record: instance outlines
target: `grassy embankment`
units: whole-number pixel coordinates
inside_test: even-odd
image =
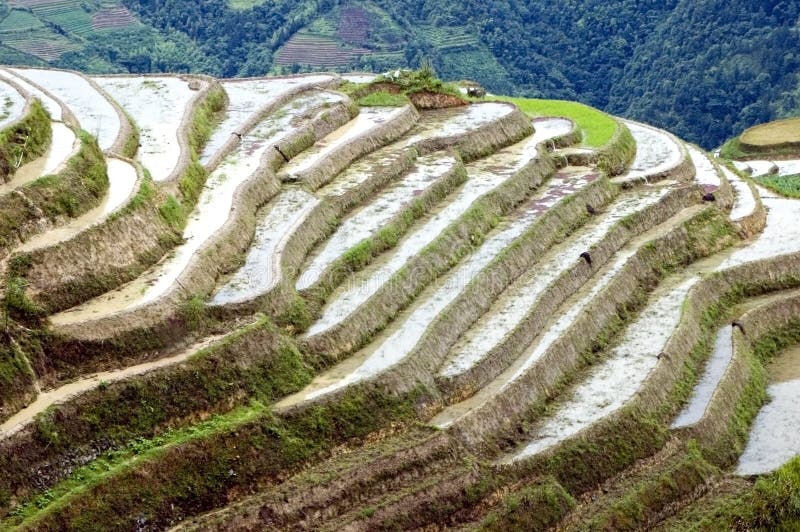
[[[777,530],[792,531],[800,529],[800,457],[796,457],[775,471],[759,477],[753,481],[743,479],[724,484],[699,505],[693,505],[676,517],[668,522],[669,529],[678,530],[712,531],[717,530]],[[782,351],[800,342],[800,321],[794,320],[784,327],[773,331],[753,343],[752,352],[754,361],[763,372],[766,364]]]
[[[46,111],[39,101],[35,100],[31,105],[27,115],[13,124],[0,131],[0,181],[9,181],[18,168],[44,154],[50,145],[52,134],[50,124],[50,118]]]
[[[609,142],[618,128],[618,123],[609,115],[589,106],[576,102],[568,101],[507,97],[501,96],[494,99],[513,103],[526,113],[532,116],[560,116],[574,121],[583,132],[583,144],[588,147],[596,148],[603,146]]]

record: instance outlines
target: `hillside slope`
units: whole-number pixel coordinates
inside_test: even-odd
[[[687,529],[682,523],[699,523],[702,530],[790,529],[800,516],[800,349],[800,301],[800,199],[782,198],[747,181],[768,172],[788,179],[800,161],[737,160],[732,167],[663,130],[571,102],[526,99],[467,101],[428,68],[389,76],[319,74],[226,80],[183,74],[93,76],[57,69],[0,67],[0,312],[0,530],[549,530]]]
[[[50,64],[93,72],[192,71],[227,77],[320,70],[387,70],[401,65],[418,66],[424,58],[430,59],[442,78],[476,80],[497,93],[577,100],[621,115],[656,123],[710,149],[743,128],[759,122],[796,114],[799,109],[798,2],[735,0],[727,3],[718,0],[649,2],[581,0],[480,2],[476,0],[423,2],[416,0],[306,0],[302,1],[212,0],[194,3],[183,0],[13,0],[0,3],[0,63]]]

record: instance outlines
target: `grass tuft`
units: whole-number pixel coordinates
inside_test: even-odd
[[[400,107],[409,103],[409,99],[405,95],[399,94],[394,94],[383,91],[376,91],[358,99],[356,103],[362,107],[376,107],[380,106],[385,107]]]

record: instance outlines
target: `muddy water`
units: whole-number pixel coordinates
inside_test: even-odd
[[[772,197],[766,191],[762,196],[762,202],[767,209],[767,218],[766,225],[762,233],[749,242],[742,243],[739,247],[721,267],[726,268],[747,262],[793,252],[800,251],[800,200]]]
[[[37,84],[53,94],[70,108],[84,130],[97,137],[101,149],[105,150],[110,148],[114,143],[121,127],[120,119],[114,107],[88,81],[78,74],[64,71],[12,68],[13,72]]]
[[[681,148],[674,138],[665,131],[632,122],[624,121],[635,140],[637,149],[636,154],[627,174],[614,179],[617,181],[625,181],[638,179],[663,172],[675,167],[683,160],[683,153]]]
[[[770,383],[767,389],[768,403],[762,407],[753,424],[748,442],[737,467],[737,473],[741,475],[763,474],[775,470],[800,453],[800,346],[795,346],[779,354],[767,367]]]
[[[719,330],[711,356],[707,363],[702,377],[696,386],[689,402],[672,424],[672,428],[678,428],[692,425],[698,422],[703,416],[721,379],[730,363],[733,354],[732,329],[730,325],[726,325]]]
[[[785,351],[775,358],[768,366],[768,372],[770,381],[774,383],[778,383],[794,381],[800,379],[800,346],[796,346]]]
[[[419,159],[408,174],[374,198],[369,204],[345,218],[337,230],[326,242],[320,251],[310,260],[296,284],[297,290],[302,290],[311,286],[318,280],[320,275],[344,252],[365,239],[373,236],[385,225],[442,176],[455,168],[457,162],[454,157],[440,153],[436,153]]]
[[[311,86],[329,81],[333,78],[328,75],[319,75],[293,78],[276,79],[228,80],[222,81],[222,85],[228,96],[229,100],[225,117],[215,130],[203,150],[200,159],[203,164],[207,163],[228,140],[234,132],[245,133],[240,130],[253,114],[298,86]]]
[[[731,221],[739,221],[751,215],[755,211],[756,205],[756,200],[752,191],[748,183],[743,180],[728,168],[722,167],[722,171],[731,185],[734,189],[736,193],[736,198],[730,214]]]
[[[21,116],[25,106],[25,98],[12,86],[0,80],[0,129]]]
[[[337,149],[359,137],[368,134],[373,129],[396,118],[404,112],[406,108],[384,107],[372,107],[368,108],[361,108],[357,116],[346,124],[319,141],[312,147],[290,161],[283,169],[281,173],[290,176],[306,171],[318,164]]]
[[[663,350],[680,321],[683,303],[690,290],[699,280],[698,273],[718,261],[718,256],[696,264],[685,271],[666,280],[651,294],[650,301],[637,319],[627,328],[620,344],[612,350],[610,357],[593,369],[589,378],[581,383],[569,394],[569,398],[559,406],[555,414],[545,420],[535,431],[533,439],[522,448],[501,460],[509,463],[534,455],[574,435],[621,408],[638,392],[647,377],[659,362],[658,356]]]
[[[189,89],[188,82],[175,77],[116,77],[112,78],[94,77],[95,81],[120,104],[133,119],[139,129],[140,137],[140,145],[137,157],[155,181],[162,181],[171,175],[180,160],[181,150],[178,138],[182,120],[191,99],[197,93]]]
[[[794,175],[800,174],[800,160],[769,161],[767,160],[750,160],[748,161],[734,161],[733,163],[739,170],[750,174],[754,177],[762,176],[770,174],[776,174],[781,176]]]
[[[222,305],[247,301],[270,290],[279,282],[281,275],[280,267],[283,249],[290,238],[319,202],[315,196],[299,188],[290,187],[286,189],[269,205],[259,212],[254,239],[246,256],[245,263],[226,284],[221,287],[211,299],[211,305]]]
[[[13,72],[0,68],[0,79],[12,80],[30,94],[41,101],[43,105],[50,115],[51,119],[55,121],[62,121],[62,111],[61,104],[27,81],[14,74]]]
[[[526,231],[544,213],[564,198],[577,192],[595,179],[597,175],[589,172],[565,173],[551,179],[539,194],[525,204],[483,242],[480,247],[461,264],[438,282],[438,286],[419,297],[411,313],[406,313],[389,336],[367,348],[362,354],[356,354],[354,358],[364,360],[356,369],[335,382],[321,386],[319,382],[314,382],[294,398],[301,400],[311,400],[336,390],[382,373],[403,360],[414,348],[438,315],[448,307],[498,254]],[[320,382],[328,383],[327,377]]]
[[[416,230],[410,233],[389,255],[382,258],[352,277],[346,285],[337,289],[324,309],[321,317],[312,325],[307,334],[311,336],[324,332],[347,317],[381,288],[409,260],[418,254],[429,244],[449,225],[457,219],[480,197],[499,186],[537,156],[536,144],[545,140],[544,134],[532,136],[528,139],[500,151],[486,158],[467,165],[468,178],[466,183],[450,197],[449,203],[416,225]]]
[[[740,458],[736,471],[740,475],[754,475],[763,474],[773,471],[800,454],[800,378],[770,384],[767,389],[769,401],[761,410],[753,423],[747,445]],[[795,359],[798,355],[792,354]]]
[[[106,217],[120,208],[133,193],[138,176],[135,168],[125,161],[113,158],[107,158],[109,187],[107,196],[99,206],[70,221],[69,223],[33,237],[16,249],[20,251],[30,251],[55,244],[70,239],[94,225],[103,221]]]
[[[261,165],[262,156],[283,138],[291,133],[294,120],[301,113],[329,102],[337,101],[340,97],[333,93],[323,92],[302,97],[299,106],[296,102],[286,106],[263,121],[247,135],[208,178],[184,231],[184,243],[173,250],[172,254],[142,276],[117,290],[103,295],[75,308],[52,316],[51,321],[56,324],[72,323],[135,307],[155,300],[171,289],[194,255],[227,221],[232,209],[235,193],[241,184],[255,176]]]
[[[610,206],[595,222],[591,223],[553,250],[527,274],[510,287],[492,307],[459,341],[452,350],[449,358],[440,372],[441,376],[452,377],[461,374],[470,369],[481,360],[524,320],[550,285],[566,270],[574,265],[581,253],[589,249],[603,238],[611,227],[624,217],[655,203],[670,190],[666,186],[627,194]]]
[[[692,145],[685,145],[696,170],[695,177],[695,181],[701,185],[707,191],[713,191],[719,188],[721,184],[720,177],[714,164],[707,155]]]
[[[487,103],[474,104],[462,107],[423,112],[422,115],[423,119],[411,135],[405,139],[405,145],[411,145],[426,139],[437,137],[447,137],[464,134],[464,133],[500,119],[514,111],[515,107],[511,105],[498,102],[485,102]]]
[[[10,182],[0,185],[0,195],[8,193],[17,188],[33,181],[42,176],[56,173],[80,147],[75,135],[71,129],[61,122],[51,122],[52,140],[47,152],[40,157],[23,166],[15,173]]]
[[[494,397],[498,395],[525,375],[535,366],[555,342],[569,330],[586,307],[608,286],[641,246],[662,235],[697,213],[699,208],[691,208],[683,211],[665,223],[650,230],[629,242],[623,249],[616,253],[613,259],[598,272],[584,286],[580,291],[569,298],[528,348],[512,365],[490,383],[473,396],[466,400],[448,407],[432,419],[430,423],[440,428],[446,428],[465,416],[482,408]]]
[[[100,386],[144,374],[157,369],[178,364],[186,360],[199,351],[222,337],[223,336],[214,336],[202,340],[179,352],[153,361],[117,370],[93,374],[79,379],[54,389],[39,393],[35,401],[17,413],[0,425],[0,439],[8,437],[19,431],[34,420],[35,416],[45,411],[48,407],[65,402],[77,396],[92,390]]]

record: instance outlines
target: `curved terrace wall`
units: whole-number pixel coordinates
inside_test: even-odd
[[[23,242],[32,236],[80,215],[97,205],[107,190],[108,184],[105,159],[95,140],[85,132],[80,135],[81,148],[56,175],[43,177],[31,183],[16,189],[11,193],[0,197],[0,209],[4,214],[4,222],[0,228],[0,254],[7,255],[13,247]]]
[[[181,228],[162,214],[162,207],[168,200],[168,191],[174,186],[169,184],[164,191],[149,180],[140,181],[136,193],[118,215],[110,217],[67,241],[33,251],[19,254],[16,263],[25,267],[16,268],[15,274],[27,280],[27,297],[50,313],[62,311],[116,288],[130,281],[158,262],[166,253],[181,241]],[[201,139],[189,139],[188,134],[180,136],[188,143],[189,158],[180,169],[179,183],[190,171],[194,179],[205,179],[205,173],[200,174],[190,166],[195,164],[196,153],[201,148],[196,141]],[[198,114],[213,112],[208,108],[208,97],[221,90],[220,85],[211,83],[203,93],[203,100],[196,100],[192,109],[192,118]],[[184,199],[183,209],[188,212],[193,206],[193,202]]]
[[[800,271],[795,254],[748,263],[705,276],[690,291],[679,326],[672,335],[659,362],[631,401],[622,408],[553,448],[528,459],[524,464],[516,463],[517,469],[510,474],[551,473],[574,494],[585,491],[631,464],[631,460],[647,456],[663,444],[667,434],[665,426],[673,417],[680,402],[692,388],[684,383],[694,377],[693,367],[705,352],[716,331],[716,324],[721,311],[742,295],[755,295],[800,284]],[[579,464],[592,463],[591,473]],[[585,470],[584,475],[574,475],[576,468]]]
[[[407,105],[398,111],[399,115],[375,127],[371,128],[333,151],[307,169],[300,172],[293,178],[303,183],[312,190],[316,190],[328,182],[336,175],[345,169],[355,160],[396,139],[412,128],[419,118],[419,114],[413,106]]]
[[[534,312],[528,315],[504,340],[488,353],[483,360],[469,371],[450,379],[439,379],[438,384],[450,402],[456,402],[473,394],[501,372],[516,357],[524,350],[545,327],[548,321],[570,294],[576,293],[595,273],[597,268],[613,258],[614,254],[635,236],[666,221],[681,210],[698,202],[701,194],[697,187],[684,186],[670,192],[657,203],[615,224],[602,239],[588,250],[595,266],[590,267],[579,256],[571,268],[562,273],[550,289],[539,297]]]
[[[116,366],[125,362],[125,357],[147,350],[174,344],[190,331],[193,323],[181,316],[182,303],[195,296],[209,293],[214,287],[221,272],[231,269],[245,249],[254,228],[256,209],[280,191],[280,183],[274,171],[284,163],[280,155],[270,150],[265,155],[257,172],[262,177],[249,180],[236,191],[233,203],[235,207],[227,221],[190,261],[169,291],[152,303],[88,322],[62,326],[55,332],[57,336],[48,350],[48,358],[54,365],[72,369]],[[283,143],[282,149],[290,158],[353,117],[353,109],[340,103],[329,108],[317,119],[290,135]]]
[[[733,353],[730,363],[718,384],[701,419],[696,423],[678,431],[688,438],[695,438],[706,447],[718,450],[719,455],[727,459],[720,465],[727,465],[739,454],[732,451],[727,437],[731,429],[732,420],[737,420],[737,414],[743,403],[752,402],[752,398],[748,396],[748,390],[754,387],[761,389],[762,393],[765,385],[765,377],[760,362],[756,361],[753,346],[762,339],[795,323],[800,315],[800,296],[789,295],[755,308],[738,317],[736,321],[741,324],[745,332],[737,328],[731,328]],[[796,254],[779,259],[790,262],[800,259],[800,255]],[[741,450],[744,442],[740,439],[733,448]],[[771,269],[775,267],[773,263],[763,265]],[[721,440],[725,442],[727,449],[720,445]],[[796,274],[800,282],[800,267]]]

